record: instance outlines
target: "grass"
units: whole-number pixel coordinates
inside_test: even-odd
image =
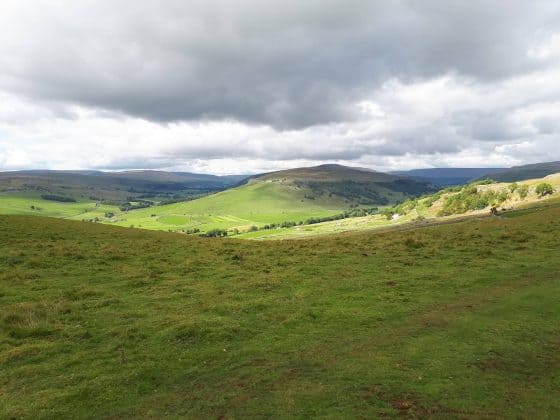
[[[258,182],[211,195],[197,200],[147,208],[118,214],[117,219],[113,224],[121,226],[132,226],[160,230],[185,230],[197,228],[203,232],[213,229],[231,229],[236,228],[242,231],[247,230],[252,226],[262,226],[268,223],[276,223],[286,221],[301,221],[313,216],[321,217],[339,213],[349,206],[342,200],[329,199],[321,200],[309,200],[304,197],[304,192],[297,190],[290,186],[285,186],[269,182]]]
[[[0,216],[0,417],[76,418],[187,417],[323,417],[332,418],[396,416],[419,417],[551,417],[560,410],[560,314],[557,307],[560,294],[558,247],[560,209],[552,207],[510,218],[490,218],[412,230],[374,234],[366,232],[291,241],[258,242],[204,238],[36,217]]]
[[[486,185],[453,187],[451,190],[445,189],[433,195],[406,201],[392,208],[398,217],[390,221],[383,214],[327,222],[311,225],[297,226],[292,228],[242,233],[239,237],[245,239],[286,239],[318,236],[346,232],[377,229],[389,229],[403,224],[424,225],[431,223],[445,223],[466,217],[488,216],[493,205],[497,206],[503,212],[501,217],[515,217],[523,208],[527,212],[533,212],[537,208],[553,206],[560,202],[560,173],[541,179],[527,180],[519,183],[515,191],[510,192],[510,183],[490,183]],[[506,198],[496,204],[489,199],[480,209],[471,209],[466,205],[469,198],[500,197]],[[552,196],[540,197],[535,188],[544,181],[549,182],[555,190]],[[528,188],[526,197],[521,197],[519,191],[522,186]],[[466,194],[464,190],[469,191],[473,188],[478,192],[471,194]],[[449,204],[456,204],[450,208],[455,210],[450,211]]]
[[[241,239],[285,239],[309,237],[337,233],[390,227],[411,222],[425,223],[445,221],[459,217],[487,215],[496,197],[503,197],[496,206],[509,211],[526,206],[539,206],[543,203],[556,200],[560,190],[560,173],[542,179],[528,180],[519,183],[515,192],[510,192],[510,183],[492,183],[485,185],[457,187],[452,190],[444,190],[434,195],[409,201],[394,208],[399,215],[398,219],[389,220],[383,215],[350,218],[310,225],[304,225],[288,228],[252,231],[251,226],[261,227],[274,223],[305,221],[310,218],[324,217],[339,214],[349,209],[350,202],[335,195],[310,199],[308,190],[289,182],[259,181],[194,200],[122,212],[116,206],[98,205],[94,202],[81,199],[78,203],[61,203],[43,200],[37,195],[0,195],[0,214],[29,214],[68,218],[76,220],[93,220],[98,218],[100,222],[126,227],[182,232],[197,230],[202,233],[215,229],[225,230]],[[557,190],[554,194],[543,199],[536,192],[536,186],[544,181],[549,183]],[[520,187],[527,187],[527,197],[520,197]],[[39,206],[41,211],[31,210],[32,205]],[[113,213],[114,217],[104,217],[107,212]]]
[[[290,187],[278,186],[271,183],[256,183],[248,186],[229,190],[195,200],[123,212],[116,206],[99,204],[91,200],[80,199],[75,203],[64,203],[40,199],[40,194],[0,194],[0,214],[38,215],[43,216],[65,218],[76,220],[92,220],[97,217],[101,222],[127,227],[132,226],[145,229],[181,231],[197,228],[202,232],[217,228],[247,230],[252,226],[262,226],[268,223],[305,220],[310,217],[322,217],[340,213],[349,206],[342,200],[306,200],[303,192],[295,191]],[[107,212],[113,213],[115,217],[105,218]]]
[[[40,194],[26,193],[24,194],[0,194],[0,215],[16,214],[19,215],[33,215],[64,218],[72,218],[77,220],[86,219],[103,218],[106,212],[117,212],[119,207],[101,204],[99,206],[94,200],[81,199],[77,199],[77,202],[60,202],[41,199]]]

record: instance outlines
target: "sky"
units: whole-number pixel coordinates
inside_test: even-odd
[[[500,167],[560,159],[560,2],[556,0],[302,0],[142,0],[0,1],[0,170],[37,169],[157,169],[220,174],[245,174],[326,163],[336,163],[382,170],[399,170],[430,167]]]

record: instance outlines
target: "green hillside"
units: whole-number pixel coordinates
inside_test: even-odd
[[[538,205],[550,199],[557,200],[560,192],[560,175],[556,174],[540,179],[528,180],[517,183],[478,183],[444,189],[436,193],[417,198],[410,198],[394,206],[355,206],[346,198],[333,194],[325,194],[310,198],[311,190],[295,185],[283,178],[278,182],[274,179],[255,179],[241,186],[195,200],[126,211],[122,211],[119,207],[83,199],[68,203],[41,199],[39,194],[0,194],[0,214],[15,214],[57,217],[85,221],[93,221],[127,227],[203,234],[217,229],[244,239],[283,239],[330,234],[351,231],[389,228],[410,223],[422,224],[443,222],[459,217],[489,215],[490,208],[494,206],[501,211],[509,211],[520,207]],[[553,188],[553,194],[542,197],[536,192],[538,184],[549,183]],[[362,217],[357,217],[364,211],[372,213]]]
[[[179,172],[149,171],[124,171],[120,172],[80,171],[29,170],[25,171],[0,172],[0,194],[54,194],[73,198],[77,200],[85,200],[121,204],[131,200],[142,199],[154,202],[192,198],[230,187],[240,182],[245,176],[220,176]]]
[[[377,207],[399,202],[407,198],[432,190],[429,185],[378,172],[335,165],[324,165],[317,167],[280,171],[251,178],[241,186],[191,201],[131,211],[117,215],[113,223],[122,226],[131,226],[152,229],[180,230],[187,231],[198,228],[202,232],[214,229],[224,229],[233,232],[245,232],[254,226],[258,227],[285,222],[303,222],[308,219],[332,216],[357,207]]]
[[[428,183],[413,180],[405,177],[378,172],[369,169],[348,167],[334,164],[327,164],[314,167],[293,169],[268,173],[249,178],[248,182],[260,181],[271,182],[276,184],[285,185],[297,190],[305,191],[305,195],[311,199],[320,199],[333,198],[341,199],[352,205],[387,205],[402,201],[407,198],[421,195],[437,189]]]
[[[285,186],[272,183],[258,182],[231,189],[192,201],[159,206],[119,213],[113,223],[122,226],[133,226],[151,229],[168,230],[185,230],[197,228],[203,232],[212,229],[231,229],[236,228],[243,231],[254,225],[259,226],[269,223],[273,223],[291,220],[304,220],[312,216],[323,216],[338,213],[349,205],[340,199],[327,199],[310,200],[305,198],[305,193]]]
[[[108,212],[116,212],[120,210],[117,206],[99,203],[93,200],[85,199],[79,199],[74,202],[62,202],[42,199],[40,194],[35,193],[13,194],[0,193],[0,215],[6,215],[10,214],[19,215],[31,215],[64,218],[88,219],[101,218]]]
[[[257,417],[340,418],[417,417],[456,418],[550,418],[560,411],[560,337],[558,237],[560,233],[560,209],[554,208],[507,218],[489,218],[402,232],[348,234],[308,240],[259,242],[204,238],[38,217],[0,216],[0,418],[253,418]]]
[[[239,237],[246,239],[288,239],[332,234],[353,231],[377,229],[389,229],[403,225],[415,225],[424,226],[430,223],[444,223],[458,218],[490,216],[493,207],[498,215],[506,215],[515,210],[529,207],[541,207],[560,203],[560,174],[554,174],[538,179],[527,180],[514,183],[499,183],[488,180],[476,182],[462,186],[456,186],[444,189],[434,194],[407,200],[397,205],[385,208],[378,213],[361,217],[351,217],[335,220],[286,228],[279,228],[242,233]],[[539,185],[548,185],[552,189],[545,195],[538,192]]]
[[[153,199],[129,197],[128,203],[114,203],[77,194],[72,195],[73,188],[59,189],[51,188],[47,191],[63,197],[76,197],[76,203],[64,203],[42,200],[43,192],[0,192],[0,214],[29,214],[68,218],[76,220],[96,221],[121,226],[150,229],[200,233],[216,230],[228,231],[230,235],[269,225],[302,223],[309,219],[330,217],[358,208],[372,209],[399,202],[432,190],[428,184],[412,181],[395,176],[367,170],[333,165],[324,165],[319,167],[282,171],[251,178],[243,185],[193,200],[167,204],[155,203]],[[149,172],[150,182],[175,183],[184,176],[179,174]],[[114,178],[122,177],[128,180],[143,180],[147,176],[145,172],[129,172],[110,175]]]

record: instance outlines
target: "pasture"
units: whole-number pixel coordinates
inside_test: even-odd
[[[295,241],[260,242],[207,238],[38,217],[0,216],[0,418],[40,417],[49,418],[213,417],[234,418],[261,417],[493,417],[547,417],[560,411],[560,314],[558,310],[560,265],[559,253],[560,208],[549,208],[505,218],[488,218],[406,231],[350,233]]]

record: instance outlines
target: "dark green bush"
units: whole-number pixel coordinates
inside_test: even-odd
[[[554,193],[554,189],[552,185],[548,183],[541,183],[536,186],[535,192],[541,197],[543,197],[547,195],[551,195]]]

